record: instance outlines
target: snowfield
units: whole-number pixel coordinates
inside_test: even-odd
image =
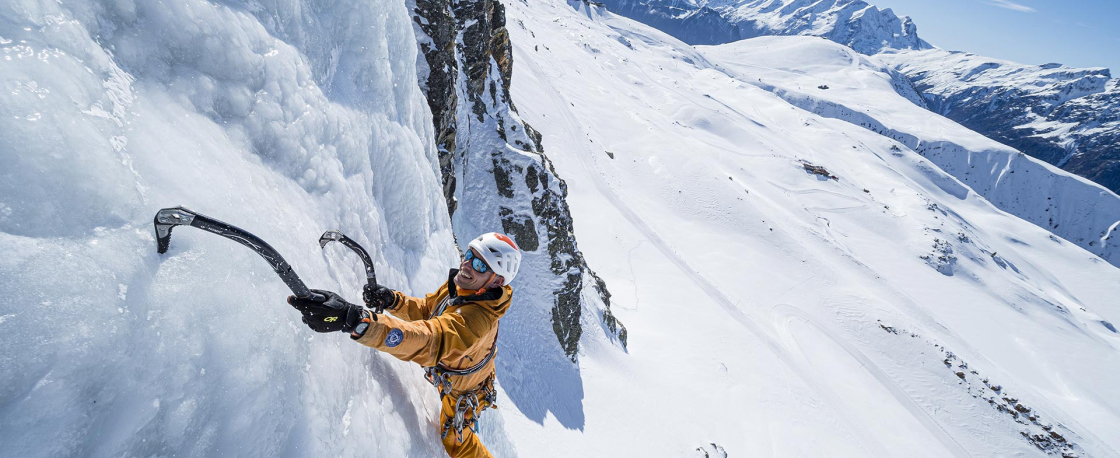
[[[661,33],[583,2],[511,2],[508,18],[515,50],[514,101],[528,121],[544,134],[544,146],[569,184],[577,235],[589,259],[611,287],[613,308],[631,332],[628,356],[590,349],[581,357],[587,426],[564,430],[553,422],[505,421],[522,454],[530,456],[720,456],[719,448],[731,456],[999,456],[1056,453],[1064,446],[1042,426],[1052,425],[1076,454],[1114,457],[1120,444],[1115,364],[1120,271],[1097,257],[999,208],[939,166],[938,158],[915,151],[921,143],[950,140],[962,146],[959,160],[978,162],[1007,149],[915,105],[914,93],[882,65],[827,40],[805,37],[768,37],[696,50]],[[863,115],[922,142],[895,141],[845,117],[816,109],[832,98],[875,112]],[[1077,178],[1034,162],[1041,179],[1017,189]],[[806,164],[823,167],[836,180],[809,172]]]
[[[550,322],[518,323],[498,354],[499,407],[482,416],[482,439],[498,457],[639,456],[1120,456],[1120,275],[1113,251],[1087,251],[1069,238],[1097,233],[1116,208],[1114,194],[1007,149],[914,104],[922,100],[887,66],[818,37],[762,38],[696,49],[662,33],[578,0],[508,1],[506,21],[514,48],[513,100],[522,116],[543,135],[545,150],[564,179],[581,251],[610,288],[612,309],[630,332],[625,352],[603,332],[583,332],[578,362],[541,373],[533,349],[558,344]],[[381,282],[415,296],[435,289],[459,258],[441,187],[430,109],[417,84],[416,39],[406,5],[393,1],[212,2],[197,0],[114,2],[12,0],[0,11],[0,305],[0,456],[443,456],[437,431],[438,399],[419,369],[350,342],[344,335],[315,335],[283,301],[289,293],[260,257],[230,241],[190,228],[176,229],[167,255],[156,254],[151,220],[159,208],[182,205],[253,232],[279,250],[310,287],[334,290],[357,302],[364,277],[359,261],[340,246],[317,247],[325,229],[339,229],[371,249]],[[1034,224],[1039,210],[1064,216],[1060,237]],[[519,304],[546,311],[551,304]]]

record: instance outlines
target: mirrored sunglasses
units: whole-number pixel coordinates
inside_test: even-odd
[[[472,268],[476,271],[480,273],[485,273],[489,271],[489,266],[480,258],[475,256],[473,250],[468,250],[465,255],[465,259],[471,263]]]

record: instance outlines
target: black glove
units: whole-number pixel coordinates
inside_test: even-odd
[[[351,333],[362,319],[364,307],[347,302],[335,293],[328,291],[314,289],[310,291],[323,295],[327,298],[323,301],[319,301],[309,298],[297,298],[293,296],[288,297],[287,302],[303,314],[302,321],[315,331],[320,333],[340,331]]]
[[[363,288],[363,299],[367,307],[374,309],[378,314],[387,309],[391,309],[395,305],[396,297],[394,291],[383,286],[372,287],[367,283]]]

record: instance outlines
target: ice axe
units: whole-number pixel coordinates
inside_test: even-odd
[[[371,292],[378,287],[375,270],[371,257],[365,249],[359,244],[344,234],[337,230],[328,230],[323,233],[319,239],[320,246],[324,249],[330,242],[334,241],[339,242],[359,255],[363,263],[367,280],[367,287]],[[377,313],[383,312],[378,308]]]
[[[176,226],[187,225],[210,232],[234,241],[251,249],[267,261],[272,269],[298,298],[308,298],[318,301],[326,300],[325,296],[313,292],[308,288],[284,259],[275,249],[258,237],[244,230],[224,222],[208,217],[181,206],[159,210],[153,219],[156,236],[158,253],[162,254],[168,251],[172,229]]]

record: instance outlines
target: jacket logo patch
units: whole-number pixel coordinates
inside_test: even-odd
[[[403,332],[399,329],[392,329],[387,336],[385,340],[385,345],[388,347],[395,347],[399,345],[403,340]]]

